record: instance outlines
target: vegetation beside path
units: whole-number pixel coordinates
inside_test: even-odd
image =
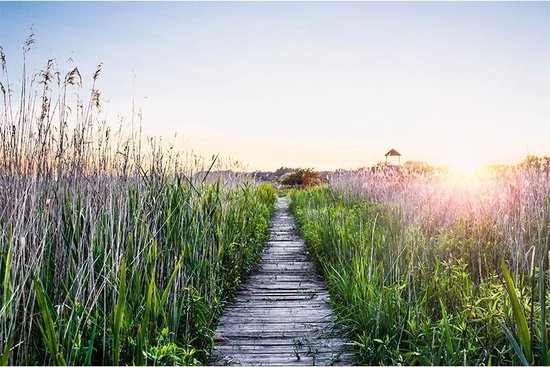
[[[4,211],[0,236],[3,316],[0,322],[4,340],[8,340],[5,362],[12,364],[68,364],[72,365],[137,364],[195,364],[205,360],[211,346],[215,323],[224,305],[242,279],[254,266],[263,246],[276,193],[271,186],[225,187],[219,183],[194,185],[166,178],[150,186],[143,181],[132,182],[99,180],[91,187],[80,182],[70,188],[63,184],[55,187],[35,186],[31,181],[21,184],[25,189],[11,191],[27,202],[25,213],[15,207],[10,211]]]
[[[0,50],[0,80],[1,84],[0,113],[0,365],[152,365],[197,364],[207,360],[217,319],[224,305],[242,279],[255,265],[267,236],[268,224],[277,197],[272,185],[259,185],[245,178],[230,174],[214,175],[215,164],[204,166],[195,156],[191,159],[161,144],[159,139],[142,137],[137,115],[115,132],[103,119],[102,98],[95,85],[101,74],[101,64],[92,76],[90,96],[82,96],[83,80],[77,67],[63,75],[52,59],[35,75],[22,74],[20,95],[15,95],[8,80],[6,57]],[[26,40],[24,52],[28,52],[35,39],[32,35]]]
[[[531,197],[530,208],[531,218],[521,217],[524,227],[531,227],[531,237],[524,246],[508,246],[503,238],[508,235],[492,224],[490,218],[482,218],[477,211],[465,211],[468,216],[439,227],[434,208],[429,209],[432,221],[426,221],[420,206],[411,206],[413,215],[408,217],[405,197],[418,189],[417,182],[396,192],[386,177],[380,184],[389,188],[369,186],[363,190],[348,177],[338,183],[333,181],[329,187],[294,191],[290,194],[291,207],[310,252],[318,263],[327,282],[339,322],[355,345],[359,364],[420,365],[491,365],[549,364],[548,339],[548,268],[549,210],[548,189],[539,187],[539,195]],[[497,214],[504,215],[509,208],[507,202]],[[533,197],[542,199],[537,209]],[[525,257],[531,261],[521,263]],[[434,205],[444,205],[436,201]]]

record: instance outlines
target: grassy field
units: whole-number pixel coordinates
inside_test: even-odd
[[[268,222],[276,199],[276,191],[269,185],[259,185],[244,178],[228,174],[215,177],[207,172],[217,166],[200,164],[162,146],[158,140],[141,138],[139,123],[130,123],[116,133],[102,118],[100,93],[94,85],[101,72],[101,65],[94,74],[90,96],[81,96],[82,79],[77,68],[64,75],[60,74],[51,59],[40,73],[32,76],[23,75],[20,97],[10,92],[5,57],[2,53],[2,92],[0,122],[0,364],[26,365],[196,364],[207,360],[218,316],[237,286],[255,264],[267,235]],[[31,36],[24,48],[29,48],[33,41]]]
[[[89,95],[83,96],[83,81],[78,68],[62,74],[51,59],[37,74],[27,75],[24,66],[18,93],[12,89],[4,55],[0,47],[0,336],[0,365],[192,365],[208,362],[217,320],[239,284],[255,266],[267,236],[269,222],[277,196],[289,194],[293,212],[309,248],[327,282],[341,328],[354,343],[359,364],[453,365],[530,364],[550,365],[549,338],[549,310],[550,182],[548,164],[531,159],[516,167],[473,178],[432,174],[407,174],[400,170],[383,169],[333,174],[328,181],[312,170],[302,170],[290,176],[288,184],[323,187],[276,192],[273,187],[230,172],[214,158],[211,162],[179,153],[156,138],[144,138],[138,113],[116,131],[105,121],[101,95],[95,85],[101,73],[101,64],[91,78]],[[34,42],[30,36],[23,49],[26,53]]]
[[[547,171],[525,166],[489,177],[473,179],[411,176],[383,171],[347,173],[332,176],[328,187],[291,192],[291,205],[307,244],[328,283],[339,322],[355,345],[359,364],[486,365],[550,364],[550,357],[548,345],[550,288],[548,274],[548,255],[550,239],[550,185]]]

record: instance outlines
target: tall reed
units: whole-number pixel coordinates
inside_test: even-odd
[[[197,157],[184,155],[162,145],[160,139],[142,138],[140,122],[136,118],[116,132],[103,118],[101,95],[96,86],[102,66],[93,73],[90,95],[82,97],[85,82],[77,67],[63,75],[51,59],[37,75],[28,75],[24,66],[18,95],[10,83],[5,54],[1,51],[0,90],[2,94],[0,122],[0,352],[2,364],[197,364],[207,360],[216,321],[226,301],[231,298],[235,288],[255,264],[262,247],[276,196],[273,188],[228,173],[214,177],[207,173],[224,167],[218,162],[203,166]],[[32,34],[25,43],[23,58],[27,55],[34,40]]]
[[[342,173],[332,176],[328,188],[292,192],[291,207],[297,218],[307,243],[328,281],[340,322],[356,345],[360,362],[368,364],[516,364],[523,363],[548,364],[548,245],[550,238],[550,188],[547,171],[520,167],[504,175],[465,180],[448,177],[419,177],[396,172],[367,171]]]

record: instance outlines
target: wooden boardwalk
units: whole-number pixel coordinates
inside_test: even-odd
[[[228,307],[221,319],[216,333],[213,364],[220,365],[234,364],[253,365],[353,365],[350,353],[346,352],[347,344],[331,331],[332,317],[328,293],[323,280],[316,273],[314,265],[306,256],[304,242],[297,234],[293,216],[289,213],[287,197],[279,199],[270,227],[270,239],[266,244],[259,266],[251,276],[240,287],[237,293],[236,302]]]

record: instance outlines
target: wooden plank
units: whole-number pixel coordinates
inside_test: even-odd
[[[275,331],[280,331],[300,329],[306,330],[308,328],[328,328],[330,323],[322,318],[318,320],[312,321],[295,321],[295,322],[284,320],[277,320],[276,325],[268,325]],[[268,326],[266,322],[270,319],[265,319],[263,320],[250,320],[250,322],[244,323],[241,322],[231,323],[224,322],[226,323],[219,325],[224,327],[224,330],[263,330]]]
[[[260,283],[287,284],[297,284],[314,283],[320,285],[325,290],[325,283],[318,278],[312,278],[314,277],[307,278],[301,277],[291,274],[263,274],[251,278],[249,283],[253,283],[256,282]]]
[[[326,300],[320,300],[316,301],[308,300],[304,300],[300,299],[287,301],[288,300],[276,301],[267,299],[263,300],[242,302],[227,307],[226,311],[228,312],[234,309],[253,309],[257,308],[264,309],[264,308],[301,309],[317,310],[322,309],[331,310],[330,306],[327,304]]]
[[[318,294],[320,295],[326,293],[326,289],[314,290],[307,289],[285,288],[287,289],[279,288],[273,288],[271,289],[267,288],[265,289],[255,288],[251,286],[247,286],[249,287],[240,289],[237,295],[238,297],[242,294],[248,294],[246,293],[255,294],[270,294],[301,295],[308,295],[313,297],[313,295]]]
[[[342,352],[343,346],[335,346],[334,350],[330,349],[321,349],[315,346],[309,347],[301,347],[289,345],[285,347],[281,346],[275,346],[271,348],[267,346],[262,346],[258,349],[231,347],[220,347],[215,349],[222,354],[232,356],[241,359],[246,356],[251,356],[255,358],[262,357],[274,358],[281,357],[285,358],[290,357],[296,358],[296,354],[300,355],[300,357],[311,356],[315,353],[318,358],[326,358],[332,355],[337,355]]]
[[[311,272],[315,271],[314,265],[312,263],[304,262],[265,262],[260,264],[258,268],[259,271],[277,271],[275,270],[282,271],[307,271]]]
[[[271,273],[257,273],[250,276],[245,284],[252,284],[258,280],[269,281],[282,281],[280,282],[289,281],[299,282],[306,281],[314,281],[321,284],[325,285],[325,282],[319,277],[312,275],[307,276],[307,273],[302,274],[298,274],[289,272],[283,273],[279,273],[275,272]]]
[[[325,293],[326,289],[325,284],[315,279],[303,279],[300,281],[294,281],[278,282],[270,280],[260,280],[262,279],[256,281],[247,283],[247,284],[242,286],[239,290],[244,290],[259,289],[269,287],[272,289],[278,289],[282,290],[293,289],[300,289],[305,291],[310,290],[319,290]]]
[[[263,259],[258,263],[261,264],[268,262],[281,261],[281,260],[291,258],[291,259],[286,261],[301,262],[310,263],[310,259],[303,253],[298,251],[294,252],[289,250],[279,249],[270,249],[265,253],[263,255]]]
[[[312,313],[310,309],[289,310],[284,308],[255,308],[251,309],[234,309],[229,311],[224,317],[220,319],[220,324],[235,323],[247,324],[256,321],[254,320],[269,322],[271,323],[278,322],[280,323],[283,317],[286,322],[296,322],[316,320],[330,322],[333,320],[333,316],[328,309],[319,309]]]
[[[247,301],[241,301],[226,307],[227,310],[231,309],[230,307],[294,307],[293,305],[300,307],[320,308],[320,304],[326,304],[326,306],[330,308],[329,299],[327,295],[321,294],[308,295],[295,293],[293,294],[273,294],[251,293],[243,293],[242,296],[248,297]],[[313,303],[305,303],[310,301]]]
[[[288,269],[284,269],[284,267],[281,267],[274,264],[260,264],[256,270],[255,274],[259,273],[267,275],[277,274],[280,275],[302,275],[305,277],[314,277],[315,279],[319,279],[315,274],[311,274],[316,270],[313,264],[309,266],[299,266],[289,267]]]
[[[260,268],[263,265],[275,265],[281,267],[279,266],[292,265],[304,265],[310,267],[314,266],[313,265],[308,259],[298,259],[294,258],[291,260],[286,260],[274,258],[270,258],[272,259],[267,259],[263,261],[259,264]]]
[[[321,351],[322,350],[332,351],[335,350],[339,351],[345,348],[351,349],[354,346],[350,343],[347,343],[340,339],[324,339],[304,338],[299,337],[295,338],[275,338],[257,339],[235,338],[226,338],[216,340],[216,349],[222,348],[227,349],[231,348],[249,350],[284,350],[289,347],[304,348],[314,347]]]
[[[269,324],[277,328],[283,328],[289,325],[293,325],[293,327],[301,327],[305,325],[316,324],[326,324],[331,322],[332,317],[325,315],[317,316],[313,315],[285,314],[280,314],[279,317],[273,317],[277,314],[271,314],[267,315],[263,314],[248,314],[244,316],[238,316],[233,314],[230,319],[226,319],[220,320],[220,326],[227,328],[231,327],[242,328],[258,325],[264,325]]]
[[[284,355],[243,355],[238,358],[233,359],[243,365],[314,365],[324,365],[336,363],[343,360],[339,353],[320,353],[308,355],[308,352],[300,353],[300,360],[294,354]]]
[[[282,331],[278,330],[264,330],[260,331],[240,330],[218,330],[216,338],[240,339],[245,338],[253,339],[272,338],[305,338],[314,336],[319,334],[317,332],[313,332],[310,330],[286,330]]]
[[[271,233],[269,237],[278,242],[295,242],[296,240],[296,236],[294,235],[287,235],[280,233]],[[280,247],[275,247],[269,246],[266,242],[264,245],[264,249],[274,248],[278,248]]]
[[[302,353],[315,350],[319,353],[339,353],[343,348],[350,348],[342,342],[329,344],[321,344],[323,343],[315,344],[301,344],[298,342],[302,339],[296,338],[294,344],[290,338],[290,344],[282,344],[270,345],[266,344],[248,345],[230,345],[218,344],[216,348],[217,350],[229,355],[252,354],[273,354],[286,355],[291,354],[295,351]]]
[[[295,297],[295,299],[300,299],[304,301],[311,300],[317,301],[324,300],[328,301],[328,297],[321,293],[317,293],[309,294],[305,292],[294,292],[288,291],[286,292],[270,290],[265,290],[261,291],[255,290],[257,291],[241,292],[238,297],[251,297],[251,299],[255,301],[264,300],[267,302],[276,302],[284,300],[290,297]]]
[[[242,290],[236,295],[240,298],[232,305],[243,304],[250,302],[254,303],[259,301],[274,302],[284,302],[282,301],[297,302],[299,301],[304,302],[311,300],[321,302],[321,301],[325,302],[329,301],[329,296],[324,292],[309,293],[307,292],[277,292],[273,290],[265,290],[261,292],[253,291],[246,291]],[[242,298],[247,297],[246,300]]]
[[[287,311],[289,312],[298,313],[302,311],[312,313],[323,313],[332,314],[332,310],[329,305],[326,304],[326,302],[317,302],[314,304],[308,305],[302,304],[298,305],[294,305],[288,302],[284,303],[283,302],[275,303],[269,303],[266,305],[262,304],[258,303],[254,303],[249,306],[248,304],[244,304],[226,309],[227,316],[235,312],[244,313],[262,312],[262,309],[269,313],[269,310],[287,310],[291,309],[293,311]]]
[[[284,290],[291,289],[314,290],[319,290],[323,291],[326,290],[325,285],[317,281],[304,279],[303,281],[291,281],[283,282],[263,281],[259,280],[251,284],[242,287],[242,289],[279,289]]]
[[[332,310],[327,305],[321,304],[314,305],[311,307],[306,307],[302,306],[298,307],[292,307],[292,305],[278,304],[280,305],[273,305],[262,307],[263,306],[251,307],[235,307],[226,310],[226,314],[222,316],[228,318],[234,315],[262,315],[266,317],[270,315],[279,315],[283,314],[292,315],[303,315],[305,316],[313,314],[320,315],[333,315]]]
[[[304,281],[318,283],[324,288],[326,287],[324,282],[320,278],[314,277],[305,278],[291,273],[285,273],[283,274],[263,274],[256,276],[251,279],[251,283],[256,281],[266,283],[272,282],[273,283],[301,283]]]
[[[271,245],[275,245],[280,244],[280,245],[285,247],[288,246],[287,242],[285,241],[279,241],[270,239],[265,243]],[[303,248],[304,243],[305,242],[301,239],[299,239],[295,241],[296,245],[301,245]]]
[[[222,337],[216,340],[217,345],[224,345],[224,343],[233,342],[237,345],[241,346],[255,346],[260,347],[264,345],[268,345],[272,346],[277,345],[293,345],[298,341],[305,345],[321,345],[329,347],[333,347],[337,345],[346,346],[351,346],[351,343],[347,343],[338,338],[326,339],[313,337],[303,338],[279,338],[275,337],[269,338],[258,338],[236,337],[232,338]]]
[[[273,246],[272,242],[267,244],[271,247],[267,247],[264,252],[277,251],[287,251],[290,253],[303,253],[304,249],[302,244],[291,242],[283,242],[287,244],[284,246]]]
[[[318,304],[310,307],[284,307],[284,305],[278,305],[274,307],[245,307],[247,306],[227,308],[225,316],[230,317],[237,317],[245,314],[246,316],[260,314],[264,316],[285,314],[288,315],[295,315],[299,314],[304,316],[311,315],[331,315],[332,313],[329,307],[322,304]]]
[[[266,253],[281,254],[290,254],[294,255],[303,254],[305,255],[303,246],[299,244],[294,245],[294,244],[283,247],[284,246],[274,246],[266,248],[265,251]]]
[[[267,317],[271,315],[296,315],[311,316],[309,315],[321,316],[332,315],[330,308],[322,305],[317,305],[314,307],[296,307],[294,308],[278,306],[276,307],[234,307],[226,310],[226,314],[223,315],[228,317],[226,318],[239,317],[247,317],[255,315],[262,315],[263,317]]]
[[[266,282],[302,282],[304,279],[308,281],[316,281],[320,283],[325,284],[319,278],[307,277],[302,276],[291,273],[282,273],[284,274],[277,273],[273,273],[267,274],[264,273],[260,274],[256,274],[250,277],[248,283],[253,283],[257,281]]]
[[[293,263],[313,265],[310,259],[306,256],[298,253],[294,254],[289,252],[284,252],[286,253],[278,255],[273,253],[263,254],[264,258],[258,263],[258,267],[265,264],[282,263],[294,264]]]
[[[259,336],[257,334],[253,335],[245,334],[240,333],[239,335],[226,334],[216,333],[214,340],[221,343],[226,342],[229,340],[233,340],[240,343],[250,345],[256,343],[266,343],[266,344],[287,341],[293,342],[293,338],[282,337],[279,335],[271,335],[263,334]],[[302,335],[301,340],[325,340],[329,341],[340,340],[342,339],[333,336],[329,337],[325,335],[317,334],[310,334],[308,335]]]
[[[291,260],[286,260],[278,259],[275,257],[273,258],[265,259],[259,263],[259,268],[263,265],[279,265],[277,266],[286,265],[305,265],[309,267],[313,267],[313,263],[308,259],[306,258],[302,259],[298,259],[294,258]]]
[[[286,300],[274,301],[267,298],[263,300],[249,300],[240,302],[227,306],[226,312],[237,309],[239,310],[268,308],[267,309],[273,308],[292,309],[298,310],[303,309],[312,310],[316,312],[320,309],[332,310],[327,302],[327,299],[320,299],[316,298],[312,299],[299,299],[288,301]]]

